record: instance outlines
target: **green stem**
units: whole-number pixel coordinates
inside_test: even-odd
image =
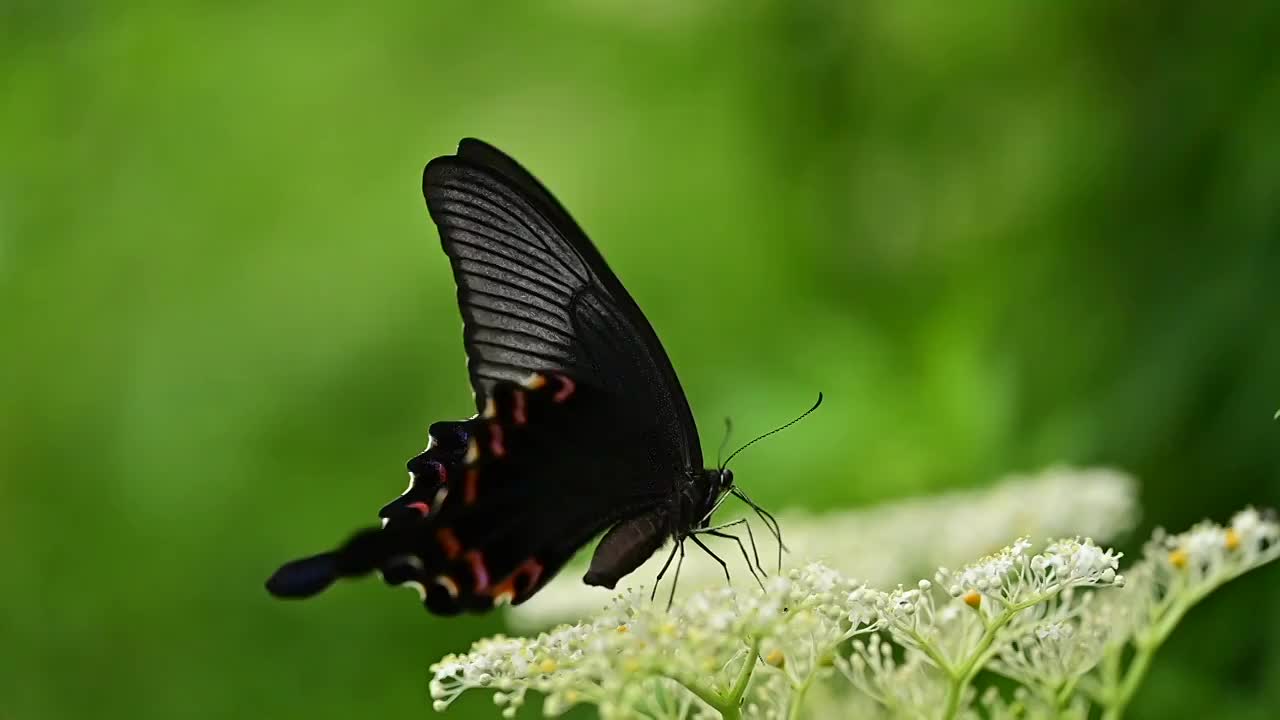
[[[1050,717],[1057,719],[1063,717],[1074,695],[1081,676],[1074,676],[1064,680],[1059,684],[1054,686],[1037,688],[1033,690],[1050,710]]]
[[[753,639],[748,652],[733,684],[727,693],[722,694],[691,679],[678,679],[689,691],[721,715],[724,720],[741,720],[741,702],[753,673],[758,655],[760,639]]]
[[[797,684],[792,681],[794,691],[792,696],[788,713],[788,720],[798,720],[802,717],[801,710],[805,696],[817,675],[817,668],[815,667],[801,683]]]
[[[718,712],[724,720],[740,720],[741,712],[737,702],[730,702],[719,693],[695,681],[680,678],[679,682],[694,695]]]
[[[1151,659],[1158,645],[1138,649],[1128,667],[1125,671],[1123,680],[1110,697],[1108,705],[1102,716],[1103,720],[1118,720],[1123,716],[1128,704],[1150,665]]]
[[[733,686],[731,688],[727,699],[732,701],[736,707],[740,704],[740,700],[745,693],[756,664],[760,643],[759,638],[753,638],[746,657]]]
[[[924,638],[912,628],[908,627],[902,627],[906,634],[914,640],[918,649],[926,655],[943,673],[949,677],[953,676],[955,671],[945,657],[944,657]]]
[[[1119,682],[1115,676],[1108,678],[1107,707],[1102,716],[1103,720],[1117,720],[1122,717],[1128,705],[1149,668],[1152,658],[1187,612],[1211,592],[1256,566],[1237,567],[1214,581],[1189,592],[1183,598],[1172,592],[1170,596],[1176,598],[1160,609],[1167,610],[1150,631],[1134,639],[1135,653]]]
[[[946,720],[951,720],[957,716],[961,700],[966,689],[980,668],[980,663],[985,657],[995,640],[998,631],[1018,612],[1025,607],[1019,605],[1013,605],[1008,607],[990,623],[985,624],[985,631],[974,651],[965,662],[950,674],[945,708],[942,717]]]
[[[1115,683],[1116,678],[1112,679],[1113,684],[1108,695],[1108,706],[1103,714],[1103,720],[1118,720],[1123,714],[1150,666],[1151,661],[1155,653],[1171,633],[1174,628],[1190,609],[1218,585],[1212,586],[1190,594],[1182,601],[1170,605],[1168,612],[1150,631],[1139,638],[1135,638],[1135,653],[1119,682]]]

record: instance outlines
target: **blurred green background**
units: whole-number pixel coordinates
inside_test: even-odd
[[[1280,505],[1280,193],[1280,5],[1068,3],[570,1],[543,5],[398,2],[380,4],[8,2],[0,11],[0,719],[426,716],[428,663],[502,627],[501,617],[434,620],[377,582],[347,584],[306,605],[272,602],[260,584],[280,560],[328,545],[404,488],[403,461],[424,444],[428,422],[471,414],[451,278],[418,190],[422,164],[470,134],[498,143],[537,173],[580,219],[663,336],[712,449],[727,413],[745,435],[794,416],[821,388],[829,402],[800,429],[758,446],[736,463],[738,479],[766,506],[850,506],[989,481],[1056,462],[1115,464],[1143,480],[1144,534],[1157,522],[1179,529],[1206,515],[1221,519],[1245,504]],[[1280,570],[1268,567],[1212,596],[1175,635],[1134,704],[1133,717],[1268,717],[1280,703]],[[454,717],[497,716],[480,693],[458,702]]]

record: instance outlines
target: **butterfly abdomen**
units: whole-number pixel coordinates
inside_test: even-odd
[[[589,569],[583,578],[585,584],[613,589],[619,579],[633,571],[653,554],[665,541],[669,534],[668,513],[663,506],[614,525],[602,538],[593,555]]]

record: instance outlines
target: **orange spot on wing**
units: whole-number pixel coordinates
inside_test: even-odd
[[[454,559],[462,552],[462,544],[450,528],[439,528],[436,533],[437,539],[440,544],[443,551],[448,559]]]
[[[478,494],[478,470],[472,468],[467,470],[464,485],[464,503],[468,505],[473,504],[477,498]]]
[[[479,459],[479,450],[478,445],[474,437],[468,441],[468,447],[463,461],[467,464],[473,464]]]
[[[428,503],[419,501],[420,502],[409,503],[406,507],[417,509],[423,516],[427,516],[430,511],[430,507]]]
[[[527,595],[529,591],[535,587],[543,569],[542,564],[535,558],[529,558],[507,577],[493,588],[492,595],[497,602],[509,602],[518,595]],[[524,582],[518,593],[516,586],[517,579],[524,577]]]
[[[536,390],[541,388],[547,383],[546,378],[543,374],[535,373],[522,383],[525,387],[532,390]]]
[[[496,408],[495,403],[492,397],[485,398],[486,399],[482,414],[482,417],[487,418],[493,417],[496,413]]]
[[[564,375],[556,375],[561,383],[561,387],[553,396],[553,401],[557,403],[561,403],[568,399],[576,390],[576,385],[572,379]]]

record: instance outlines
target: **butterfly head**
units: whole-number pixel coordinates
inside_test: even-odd
[[[720,505],[734,489],[734,476],[732,471],[725,468],[708,468],[694,476],[695,482],[690,485],[694,489],[687,498],[685,512],[693,516],[689,517],[694,527],[705,527],[709,525],[712,514],[718,509]]]
[[[734,476],[732,470],[726,468],[718,470],[719,478],[719,485],[722,491],[727,491],[733,487],[734,481]]]

